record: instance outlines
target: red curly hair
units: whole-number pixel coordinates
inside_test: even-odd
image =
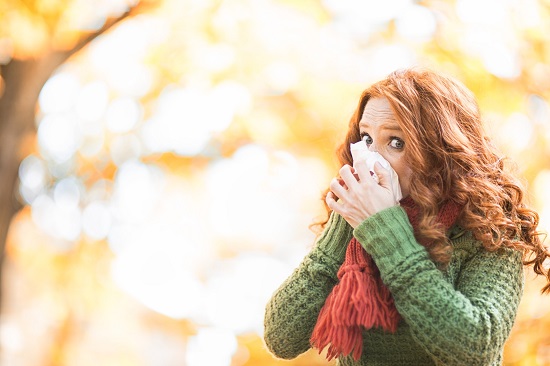
[[[336,151],[341,165],[352,164],[350,144],[360,141],[359,123],[366,105],[370,98],[386,98],[404,134],[406,159],[413,171],[410,186],[410,196],[418,204],[421,214],[417,233],[423,241],[433,243],[426,248],[435,262],[445,265],[450,261],[450,246],[443,228],[437,225],[435,220],[439,209],[444,202],[450,200],[464,206],[458,222],[463,228],[471,231],[477,240],[481,241],[486,249],[492,251],[502,247],[509,247],[523,252],[523,265],[533,265],[535,273],[546,276],[547,283],[542,290],[543,294],[550,292],[550,273],[542,264],[550,255],[542,243],[537,227],[539,220],[538,214],[524,203],[524,188],[518,179],[504,168],[504,161],[485,133],[478,106],[473,94],[460,82],[432,71],[417,69],[398,70],[366,89],[361,95],[358,106],[351,119],[345,140]]]

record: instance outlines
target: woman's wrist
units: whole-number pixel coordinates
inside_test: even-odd
[[[361,244],[366,251],[371,255],[379,267],[391,265],[419,251],[425,250],[416,240],[414,236],[414,232],[406,213],[402,207],[398,206],[394,206],[379,212],[365,220],[357,227],[354,229],[353,234]]]
[[[344,261],[347,245],[353,236],[353,229],[341,215],[333,211],[332,210],[329,220],[326,225],[326,228],[317,241],[316,246],[329,256],[339,263]]]

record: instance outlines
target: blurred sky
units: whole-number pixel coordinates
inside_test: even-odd
[[[6,303],[0,329],[1,356],[6,365],[222,365],[269,364],[253,360],[260,351],[242,342],[245,335],[261,336],[264,305],[273,291],[300,261],[316,237],[308,226],[325,214],[320,196],[337,169],[333,151],[342,137],[361,91],[395,69],[417,65],[431,67],[459,78],[477,94],[490,131],[501,150],[518,162],[518,171],[529,185],[532,204],[541,212],[542,229],[550,228],[550,170],[546,158],[550,153],[547,98],[549,89],[548,4],[535,0],[382,1],[338,0],[313,1],[239,0],[164,1],[152,10],[125,20],[89,45],[56,71],[41,90],[36,118],[37,137],[20,168],[20,196],[26,206],[13,222],[8,249]],[[46,38],[40,12],[24,11],[9,2],[0,45],[1,59],[39,55]],[[36,1],[61,13],[57,37],[70,45],[71,34],[100,28],[106,16],[119,14],[129,5],[123,1]],[[535,364],[550,364],[547,341],[527,339],[521,331],[507,362],[511,365],[530,359]],[[542,299],[528,289],[522,320],[548,316]]]

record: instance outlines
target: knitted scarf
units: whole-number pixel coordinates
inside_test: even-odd
[[[329,360],[342,355],[346,356],[350,354],[358,361],[361,356],[363,347],[362,330],[378,327],[392,333],[396,332],[400,318],[391,293],[381,280],[380,273],[372,258],[362,247],[356,239],[352,238],[347,248],[344,261],[337,274],[339,281],[327,298],[323,307],[320,312],[310,340],[311,344],[321,352],[328,345],[327,359]],[[439,211],[436,221],[444,226],[447,231],[455,221],[462,208],[449,200]],[[413,199],[406,197],[399,202],[406,212],[415,232],[418,224],[419,210]]]

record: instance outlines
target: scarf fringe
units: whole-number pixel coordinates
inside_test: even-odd
[[[356,256],[353,261],[360,264],[344,264],[338,272],[339,282],[327,298],[318,318],[310,340],[312,345],[321,351],[331,344],[328,350],[327,359],[329,360],[340,355],[352,355],[355,360],[359,360],[363,348],[362,331],[363,327],[367,329],[378,327],[391,332],[396,332],[400,316],[394,305],[393,299],[387,287],[382,283],[378,271],[371,258],[361,247],[357,240],[352,240],[350,252]]]

